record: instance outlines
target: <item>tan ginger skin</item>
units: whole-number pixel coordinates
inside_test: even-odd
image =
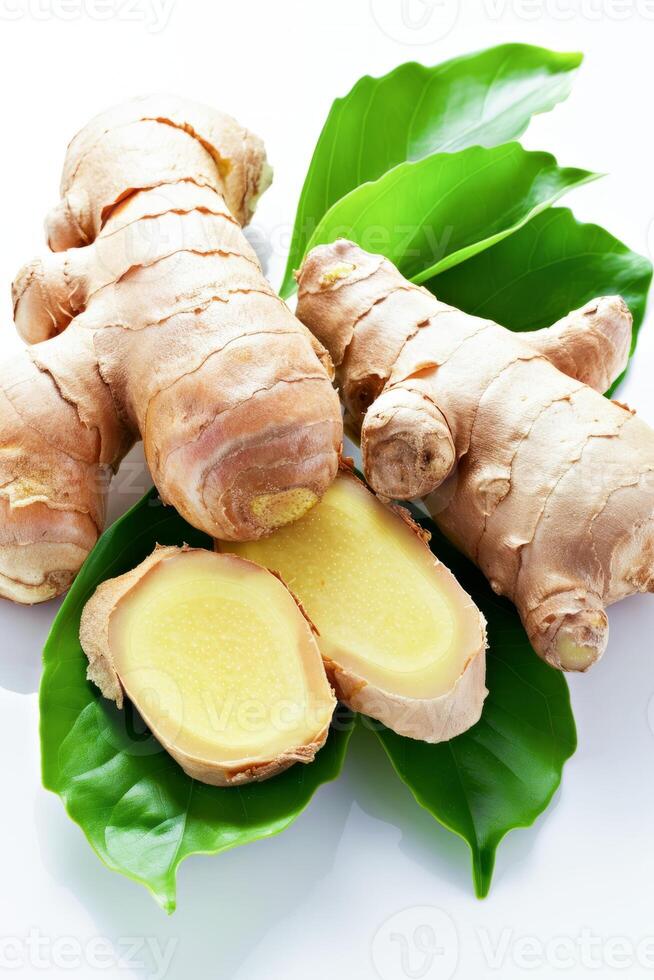
[[[609,637],[606,606],[632,593],[654,591],[654,432],[627,408],[601,396],[627,364],[633,319],[621,297],[598,298],[549,328],[521,335],[443,304],[425,289],[409,283],[389,261],[344,240],[312,250],[299,274],[298,315],[332,354],[346,411],[354,427],[360,429],[365,474],[372,487],[384,497],[403,499],[424,496],[441,530],[482,569],[495,591],[514,601],[534,649],[554,667],[583,671],[602,655]]]
[[[63,173],[60,202],[46,221],[52,254],[23,268],[14,285],[15,322],[22,337],[33,345],[0,368],[0,594],[26,604],[47,599],[66,590],[104,525],[106,485],[128,449],[141,437],[150,471],[163,500],[208,534],[234,540],[256,538],[303,514],[320,497],[336,475],[342,430],[338,399],[331,385],[329,357],[276,295],[263,276],[256,255],[241,231],[271,179],[262,143],[227,115],[178,98],[154,96],[124,104],[95,118],[69,145]]]

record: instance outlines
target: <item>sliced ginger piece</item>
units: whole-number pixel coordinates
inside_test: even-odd
[[[485,623],[482,615],[448,569],[430,552],[423,534],[406,512],[384,506],[353,474],[342,472],[321,500],[309,513],[292,525],[280,528],[269,538],[246,543],[216,542],[219,551],[236,553],[275,570],[299,599],[319,631],[318,642],[327,672],[339,698],[352,708],[380,721],[397,733],[430,742],[444,741],[466,730],[478,720],[486,693],[485,682]]]
[[[336,701],[326,676],[311,624],[282,582],[265,569],[235,555],[220,555],[200,549],[160,547],[131,572],[101,584],[84,609],[80,631],[81,644],[89,660],[88,677],[121,708],[124,694],[134,703],[157,739],[191,777],[213,785],[225,786],[269,778],[297,762],[311,762],[325,741]]]

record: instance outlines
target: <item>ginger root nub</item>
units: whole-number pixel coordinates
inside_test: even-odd
[[[624,300],[618,296],[608,296],[593,300],[580,309],[568,314],[549,328],[526,333],[521,336],[529,346],[543,354],[561,371],[602,393],[606,392],[626,367],[631,346],[633,318]]]
[[[393,499],[409,499],[428,495],[448,477],[456,463],[456,452],[451,432],[444,415],[435,404],[416,391],[404,386],[387,388],[373,403],[365,416],[361,433],[361,442],[364,469],[370,485],[378,494]]]

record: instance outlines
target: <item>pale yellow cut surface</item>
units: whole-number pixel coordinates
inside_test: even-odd
[[[479,649],[479,617],[474,605],[445,567],[440,565],[416,533],[349,474],[341,474],[316,506],[296,523],[277,530],[271,537],[250,543],[219,542],[219,550],[233,552],[277,571],[300,600],[320,632],[318,642],[323,656],[385,691],[411,698],[435,698],[450,691],[464,670],[468,658]]]
[[[162,742],[189,756],[216,762],[273,759],[311,741],[329,723],[334,703],[311,631],[291,595],[275,577],[245,561],[200,551],[187,551],[159,562],[121,599],[111,616],[109,637],[114,666],[124,688]]]

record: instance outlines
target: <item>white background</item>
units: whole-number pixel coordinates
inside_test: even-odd
[[[652,812],[654,805],[654,666],[651,662],[654,598],[638,596],[612,610],[610,651],[589,675],[570,679],[581,748],[565,770],[562,789],[533,829],[514,831],[500,848],[493,889],[484,903],[473,897],[466,846],[417,807],[370,735],[354,740],[341,780],[322,788],[296,824],[282,836],[216,857],[191,858],[179,871],[178,913],[168,919],[144,889],[104,869],[56,798],[40,788],[37,697],[41,647],[57,605],[0,608],[0,882],[0,975],[123,978],[156,976],[156,957],[170,955],[167,978],[262,980],[447,978],[646,975],[646,961],[629,950],[654,934]],[[580,218],[599,221],[634,248],[649,255],[654,243],[652,177],[652,85],[654,69],[654,4],[636,0],[444,0],[430,10],[419,0],[407,0],[403,25],[400,0],[239,0],[232,3],[164,0],[163,15],[153,0],[67,0],[58,6],[47,0],[0,0],[0,83],[3,111],[0,254],[1,311],[0,356],[14,344],[9,284],[18,266],[42,248],[42,218],[55,200],[66,141],[99,109],[130,96],[154,90],[169,90],[226,108],[265,139],[277,176],[253,223],[274,284],[280,281],[285,239],[314,143],[333,98],[346,92],[362,73],[381,74],[403,61],[417,59],[429,64],[487,45],[517,40],[587,53],[570,101],[533,123],[525,143],[555,152],[561,162],[610,173],[609,178],[577,192],[571,202]],[[654,424],[654,328],[647,325],[622,396]],[[148,485],[136,453],[112,496],[112,516],[125,509]],[[441,952],[431,962],[416,944],[420,924],[435,926]],[[139,966],[117,963],[131,936],[140,938]]]

